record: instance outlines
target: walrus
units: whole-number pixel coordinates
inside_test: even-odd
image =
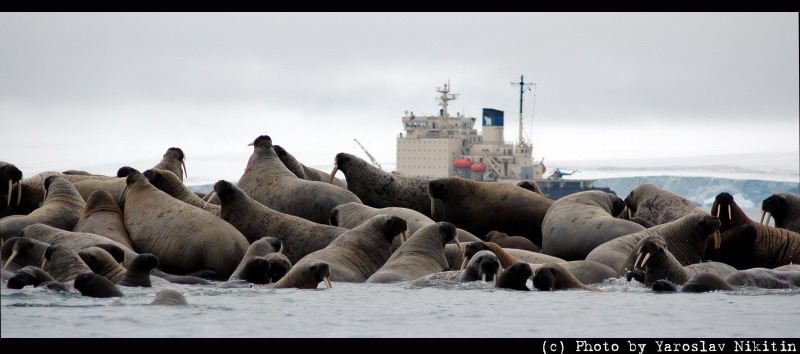
[[[736,203],[731,195],[727,193],[720,193],[712,206],[712,213],[717,215],[721,221],[720,231],[722,231],[719,249],[709,249],[705,255],[705,259],[726,263],[738,269],[746,269],[758,267],[774,268],[783,265],[800,262],[800,234],[789,230],[760,224],[750,219]]]
[[[61,283],[57,281],[48,273],[36,266],[27,266],[20,269],[8,280],[7,287],[10,289],[21,289],[26,286],[31,285],[35,287],[43,286],[53,290],[62,291],[69,291],[69,289]]]
[[[156,296],[150,305],[156,305],[175,306],[188,305],[186,298],[181,293],[176,290],[170,289],[162,289]]]
[[[395,207],[401,207],[414,210],[428,217],[431,217],[430,201],[427,191],[427,187],[431,180],[422,178],[403,176],[388,173],[378,168],[358,157],[347,153],[340,153],[335,156],[332,177],[338,169],[344,173],[347,183],[347,188],[357,196],[363,204],[376,208]]]
[[[217,216],[220,216],[220,206],[218,205],[209,203],[204,201],[184,185],[180,178],[170,171],[154,168],[143,172],[143,174],[153,186],[175,198],[186,203],[207,211]]]
[[[634,270],[635,250],[639,241],[650,235],[658,235],[664,238],[670,251],[682,265],[686,265],[703,262],[707,247],[707,239],[712,238],[716,241],[712,244],[719,246],[719,238],[718,229],[720,225],[720,219],[707,214],[692,213],[674,221],[652,227],[633,234],[622,236],[599,245],[587,255],[585,260],[598,262],[607,265],[618,272],[618,276],[624,276],[629,271]]]
[[[3,207],[0,211],[4,211],[6,208],[10,208],[15,205],[19,206],[22,194],[22,184],[18,182],[22,181],[23,173],[15,165],[4,161],[0,161],[0,202]],[[18,189],[16,203],[12,205],[12,195],[13,187],[16,183]]]
[[[184,176],[188,177],[185,164],[185,155],[183,151],[179,148],[175,147],[170,147],[163,156],[161,161],[152,168],[158,169],[167,170],[173,173],[182,181]]]
[[[276,238],[267,236],[251,243],[237,267],[231,275],[228,280],[243,279],[238,274],[244,269],[245,265],[250,259],[263,257],[271,253],[281,252],[283,247],[282,242]]]
[[[499,260],[495,254],[489,251],[484,250],[476,253],[470,258],[466,266],[460,270],[439,272],[426,275],[417,279],[422,280],[439,280],[465,282],[477,281],[490,282],[495,282],[498,276],[498,273],[502,271]]]
[[[221,201],[221,218],[232,225],[244,235],[249,242],[255,242],[262,237],[271,236],[280,240],[283,244],[283,252],[294,265],[306,255],[324,248],[349,229],[316,223],[300,217],[283,213],[272,209],[254,200],[243,191],[227,181],[221,180],[215,184],[214,189]]]
[[[84,296],[99,298],[118,297],[124,296],[124,294],[109,280],[92,272],[84,272],[77,275],[74,280],[74,287]]]
[[[91,247],[77,252],[78,254],[83,261],[93,272],[106,278],[115,283],[119,282],[124,277],[127,270],[115,260],[111,254],[102,248],[96,247]]]
[[[769,224],[770,215],[775,220],[775,227],[789,230],[795,232],[800,233],[800,195],[788,192],[782,193],[774,194],[762,201],[762,215],[760,223],[763,223],[763,219],[765,214],[767,215],[767,221],[764,225]]]
[[[154,254],[159,260],[162,269],[169,273],[192,276],[216,280],[226,280],[233,272],[244,255],[249,244],[245,236],[229,223],[201,209],[182,202],[155,188],[144,175],[134,170],[127,177],[127,192],[124,213],[124,222],[137,252]]]
[[[303,180],[294,175],[279,159],[273,148],[271,138],[265,134],[255,139],[253,143],[254,151],[249,160],[246,168],[238,183],[238,188],[245,192],[253,199],[274,210],[299,217],[322,224],[328,223],[331,211],[335,206],[351,202],[362,202],[357,196],[348,190],[323,182]]]
[[[559,263],[547,263],[547,264],[532,266],[534,269],[533,282],[533,286],[540,291],[549,291],[569,289],[581,289],[593,291],[601,291],[600,289],[586,285],[580,281]]]
[[[147,253],[137,255],[132,261],[129,269],[123,267],[112,256],[106,249],[94,246],[80,251],[77,253],[87,266],[95,273],[108,279],[117,285],[133,287],[151,287],[153,282],[159,285],[166,285],[170,283],[166,280],[157,278],[152,281],[150,275],[151,270],[158,266],[158,259],[154,255]]]
[[[533,181],[530,181],[526,180],[524,181],[518,182],[517,185],[518,186],[522,188],[539,194],[544,195],[544,194],[539,186]]]
[[[138,254],[138,253],[128,248],[122,244],[102,236],[90,233],[76,232],[63,230],[43,224],[35,224],[29,226],[22,230],[21,236],[37,240],[52,245],[62,245],[75,251],[79,251],[94,246],[103,247],[103,245],[112,245],[117,247],[125,253],[123,265],[127,268],[130,263]]]
[[[73,182],[74,187],[87,203],[91,193],[98,189],[107,191],[120,209],[124,207],[124,198],[120,197],[126,185],[125,178],[116,178],[114,179],[93,179]]]
[[[153,283],[159,284],[163,284],[163,282],[180,283],[180,282],[167,279],[158,276],[154,279],[151,275],[152,271],[159,265],[158,258],[154,255],[147,253],[143,253],[135,257],[126,271],[123,277],[116,284],[120,286],[135,287],[151,287]],[[186,282],[193,284],[207,284],[204,282]]]
[[[448,242],[456,237],[456,229],[453,224],[446,222],[441,222],[425,226],[417,231],[403,243],[379,269],[365,281],[369,283],[388,283],[412,280],[434,273],[439,272],[448,267],[447,259],[444,253],[444,247]]]
[[[625,202],[614,194],[601,191],[584,191],[565,196],[557,200],[551,205],[544,218],[542,225],[542,253],[568,260],[584,260],[589,253],[596,247],[615,238],[645,230],[645,227],[631,221],[615,218],[625,207]]]
[[[323,171],[309,167],[303,164],[282,147],[278,145],[274,145],[273,148],[277,155],[287,168],[299,178],[311,181],[317,181],[328,182],[337,186],[347,189],[347,184],[340,179],[335,177],[331,179],[331,175]]]
[[[624,200],[627,207],[632,212],[633,216],[640,217],[657,225],[677,220],[688,214],[695,213],[708,214],[701,209],[696,207],[691,201],[679,195],[661,188],[653,184],[642,184],[630,192],[630,194]]]
[[[724,280],[731,285],[748,286],[753,286],[761,288],[774,289],[792,288],[800,286],[800,271],[777,271],[765,268],[753,268],[745,270],[739,270],[728,275]]]
[[[311,289],[317,289],[319,282],[324,282],[327,288],[332,288],[332,283],[330,279],[331,275],[330,268],[326,262],[316,262],[312,261],[293,266],[286,275],[276,282],[268,285],[269,288],[288,288]]]
[[[510,184],[503,183],[479,182],[464,179],[457,177],[435,179],[429,183],[428,191],[430,198],[432,213],[432,219],[436,221],[447,221],[476,235],[485,235],[491,231],[500,231],[508,234],[526,237],[539,247],[543,239],[541,229],[544,217],[553,201],[541,195]]]
[[[733,290],[733,287],[717,275],[712,273],[704,272],[695,274],[685,282],[680,292],[703,293],[701,292],[722,291]],[[653,282],[652,286],[652,290],[656,292],[673,292],[677,291],[677,286],[672,282],[666,279],[660,279]]]
[[[44,253],[50,244],[25,237],[14,237],[5,241],[0,248],[0,258],[2,258],[2,270],[15,272],[27,266],[40,266],[44,258]]]
[[[95,190],[88,197],[85,208],[81,217],[76,224],[72,231],[90,233],[100,235],[117,242],[133,250],[134,248],[124,224],[123,213],[117,202],[109,192],[105,190]]]
[[[667,248],[667,244],[663,237],[656,235],[649,235],[641,240],[638,244],[635,252],[636,256],[636,260],[634,263],[634,268],[639,267],[645,271],[644,284],[650,286],[655,281],[661,279],[665,279],[679,285],[685,284],[692,275],[705,272],[711,273],[721,278],[724,278],[737,270],[734,267],[720,262],[707,262],[691,264],[685,266],[680,263]]]
[[[394,207],[376,208],[359,203],[348,203],[339,205],[332,209],[329,221],[330,225],[351,229],[377,215],[383,214],[402,218],[407,222],[409,235],[413,235],[419,229],[427,225],[435,224],[436,222],[423,214],[412,209],[400,207]],[[462,229],[456,229],[457,237],[449,242],[454,244],[456,239],[461,242],[472,242],[481,241],[481,239]],[[397,250],[403,241],[398,237],[393,242],[393,250]]]
[[[14,215],[5,217],[0,220],[0,236],[4,239],[14,236],[18,236],[22,229],[32,224],[41,223],[66,230],[72,230],[82,215],[85,207],[85,203],[82,197],[78,193],[70,182],[60,177],[50,177],[45,180],[46,195],[43,205],[39,208],[26,215]]]
[[[392,256],[391,245],[392,239],[407,229],[406,223],[403,219],[393,216],[379,215],[374,217],[365,223],[342,234],[323,249],[310,253],[298,261],[294,267],[311,262],[326,262],[330,268],[332,280],[342,282],[364,282],[384,264]]]
[[[285,275],[291,268],[292,264],[288,258],[281,253],[282,249],[282,245],[281,241],[273,237],[264,237],[251,244],[242,260],[237,268],[230,277],[228,281],[241,280],[256,284],[269,284],[277,281]]]
[[[511,266],[500,273],[495,283],[495,287],[513,290],[530,291],[531,289],[527,287],[526,283],[533,275],[533,271],[529,263],[516,263]]]
[[[74,280],[80,273],[89,272],[94,274],[91,270],[74,250],[68,248],[62,245],[50,245],[45,252],[45,261],[41,268],[52,276],[56,281],[64,283]]]
[[[540,252],[539,248],[528,239],[520,236],[510,236],[505,233],[497,231],[492,231],[484,236],[484,241],[495,243],[501,247],[506,248],[511,248],[525,250],[533,252]]]

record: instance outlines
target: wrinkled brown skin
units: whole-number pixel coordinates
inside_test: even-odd
[[[786,229],[795,232],[800,233],[800,195],[788,192],[775,194],[765,199],[762,203],[762,210],[770,213],[775,223],[775,227]]]
[[[453,224],[444,222],[424,226],[405,241],[378,270],[367,279],[367,283],[390,283],[416,279],[429,274],[439,272],[449,267],[444,251],[444,246],[456,236],[456,230]]]
[[[24,237],[14,237],[5,241],[0,248],[0,259],[3,259],[0,263],[0,269],[4,268],[8,271],[14,272],[27,266],[33,266],[40,267],[44,258],[44,253],[50,244]],[[14,256],[7,268],[6,264],[12,255]]]
[[[121,194],[125,187],[125,178],[117,178],[113,179],[93,180],[76,181],[72,183],[85,201],[87,202],[92,192],[99,189],[109,192],[113,200],[117,203],[119,208],[124,208],[124,198],[121,198]]]
[[[38,223],[42,223],[66,230],[73,230],[81,216],[85,207],[85,203],[72,184],[68,181],[59,177],[54,177],[51,181],[44,204],[39,208],[27,215],[16,215],[8,216],[0,220],[0,236],[4,239],[18,235],[23,228]]]
[[[249,242],[255,242],[263,237],[270,236],[277,238],[283,243],[283,252],[294,265],[303,257],[326,247],[341,234],[345,233],[348,229],[316,223],[299,217],[279,212],[267,207],[251,198],[240,189],[229,182],[222,180],[216,183],[214,188],[221,200],[221,212],[220,217],[235,227],[246,237]]]
[[[152,168],[158,169],[167,170],[173,173],[182,181],[185,173],[184,166],[185,156],[183,152],[180,148],[174,147],[170,147],[163,156],[161,161]]]
[[[254,140],[254,151],[249,160],[246,168],[237,186],[255,200],[272,209],[283,213],[298,216],[311,221],[327,225],[331,211],[335,206],[351,202],[361,202],[357,196],[349,191],[325,182],[303,180],[294,175],[279,159],[272,146],[272,142],[269,136],[263,135]]]
[[[632,270],[636,256],[635,249],[640,240],[650,235],[659,235],[663,237],[672,253],[682,265],[687,265],[701,262],[706,251],[708,239],[720,225],[719,219],[707,214],[694,213],[685,216],[677,220],[649,228],[633,234],[622,236],[602,244],[594,249],[587,255],[586,260],[604,264],[617,271],[619,276],[624,276],[627,272]]]
[[[336,167],[346,176],[348,190],[357,195],[363,204],[376,208],[399,207],[411,209],[423,214],[427,217],[431,217],[430,201],[427,190],[430,179],[402,176],[386,172],[378,168],[358,157],[347,153],[338,153],[335,158]]]
[[[322,262],[329,265],[331,273],[331,280],[335,282],[364,282],[384,264],[392,256],[391,245],[392,239],[406,229],[406,222],[400,218],[383,215],[378,215],[361,225],[342,234],[323,249],[309,254],[296,263],[295,267],[312,262]]]
[[[683,266],[667,248],[667,243],[664,238],[658,235],[649,235],[640,241],[635,249],[634,254],[642,253],[642,259],[646,253],[651,254],[644,267],[645,275],[645,285],[650,286],[657,280],[664,279],[679,285],[685,284],[693,275],[704,272],[709,272],[723,279],[732,273],[736,271],[736,269],[724,263],[716,262],[709,262],[697,263]]]
[[[73,250],[77,252],[94,246],[103,247],[107,245],[115,246],[123,250],[125,255],[123,265],[127,268],[132,260],[139,254],[122,244],[102,236],[90,233],[76,232],[66,231],[42,224],[34,224],[23,229],[22,236],[52,245],[60,245]]]
[[[114,285],[114,283],[103,277],[91,272],[82,272],[76,276],[73,283],[75,288],[84,296],[99,298],[117,297],[121,297],[125,295]]]
[[[431,200],[436,206],[432,219],[436,221],[447,221],[476,235],[485,235],[491,231],[499,231],[512,235],[517,235],[525,237],[532,241],[537,247],[541,245],[542,239],[541,227],[546,213],[553,201],[541,195],[511,184],[487,182],[478,182],[455,177],[437,179],[431,181],[428,189]]]
[[[95,273],[104,277],[114,283],[116,283],[123,279],[127,271],[124,267],[117,262],[106,250],[98,247],[92,247],[79,251],[78,254],[87,266]]]
[[[282,247],[281,241],[276,238],[267,236],[251,243],[245,254],[237,267],[228,280],[232,280],[243,279],[238,275],[245,267],[246,263],[253,258],[264,257],[269,254],[279,252]]]
[[[437,223],[423,214],[411,209],[399,207],[376,208],[366,205],[358,203],[349,203],[337,206],[332,210],[330,220],[331,225],[342,227],[347,229],[351,229],[375,216],[381,214],[399,217],[407,221],[408,228],[408,235],[412,235],[418,230],[427,225]],[[463,229],[457,229],[457,237],[460,242],[477,242],[482,240]],[[401,238],[399,237],[392,241],[393,251],[395,251],[401,246]]]
[[[143,175],[148,178],[150,183],[157,188],[178,200],[207,211],[216,216],[220,216],[220,206],[211,203],[207,203],[186,187],[183,183],[180,178],[170,171],[154,168],[149,170],[144,171]]]
[[[698,208],[689,200],[679,195],[661,188],[653,184],[642,184],[632,191],[625,199],[626,206],[631,210],[632,216],[641,218],[657,225],[666,223],[677,220],[688,214],[694,213],[707,214],[706,212]]]
[[[311,181],[319,181],[327,183],[330,179],[330,174],[317,169],[308,167],[300,162],[291,154],[279,145],[274,145],[273,147],[277,155],[287,168],[299,178]],[[331,183],[342,188],[347,189],[347,184],[339,178],[334,178]]]
[[[753,286],[761,288],[776,289],[791,288],[800,286],[800,271],[780,271],[764,268],[753,268],[745,270],[739,270],[727,276],[724,280],[731,285],[748,286]]]
[[[624,201],[613,194],[600,191],[584,191],[565,196],[554,202],[550,207],[543,221],[542,228],[542,253],[568,260],[583,260],[596,247],[618,237],[642,231],[646,228],[631,221],[615,218],[614,215],[619,214],[625,206]]]
[[[517,187],[518,186],[522,188],[533,192],[539,194],[543,195],[543,192],[542,192],[540,187],[533,181],[522,181],[517,183]]]
[[[73,281],[79,274],[87,272],[92,272],[90,268],[85,263],[76,252],[76,251],[60,245],[51,245],[45,253],[46,263],[43,270],[50,274],[56,281],[64,283]]]
[[[136,251],[143,253],[150,253],[158,257],[162,269],[168,273],[187,275],[215,280],[227,280],[242,259],[249,245],[248,241],[235,227],[206,211],[184,203],[157,189],[141,173],[134,171],[126,177],[128,183],[124,221]]]
[[[750,219],[738,205],[729,193],[720,193],[712,205],[711,214],[716,215],[719,208],[719,218],[722,224],[720,228],[722,241],[720,249],[716,250],[709,243],[704,259],[713,260],[726,263],[740,270],[758,267],[774,268],[780,266],[795,263],[800,263],[800,234],[786,229],[773,227],[758,223]],[[731,211],[731,218],[727,213],[729,206]]]
[[[536,245],[528,239],[520,236],[510,236],[504,233],[496,231],[492,231],[487,234],[484,238],[485,241],[495,243],[504,248],[511,248],[529,251],[532,252],[538,252],[540,251]]]
[[[600,289],[586,285],[579,280],[569,271],[563,267],[563,263],[548,263],[546,264],[532,266],[534,272],[533,277],[533,284],[535,288],[542,291],[551,290],[582,289],[592,291],[601,291]]]
[[[106,190],[99,189],[92,192],[88,197],[83,214],[72,231],[76,232],[91,233],[106,237],[111,240],[118,242],[126,246],[132,251],[134,248],[124,224],[123,213],[113,196]]]
[[[273,288],[288,288],[311,289],[317,289],[319,284],[326,277],[331,277],[331,272],[330,268],[325,262],[305,262],[305,263],[294,265],[285,276],[275,283],[270,284],[266,287]]]
[[[150,304],[151,305],[177,306],[188,305],[187,301],[183,294],[175,290],[171,289],[164,289],[159,292],[154,299]]]

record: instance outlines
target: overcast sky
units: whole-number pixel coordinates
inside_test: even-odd
[[[170,146],[181,147],[186,154],[189,176],[219,172],[219,178],[237,180],[253,150],[247,144],[265,133],[307,165],[328,165],[339,151],[366,157],[352,139],[357,138],[380,162],[395,163],[396,136],[403,131],[400,118],[406,110],[418,114],[438,112],[435,88],[449,81],[457,96],[449,111],[480,117],[482,107],[505,110],[505,140],[517,140],[518,88],[510,85],[525,74],[525,81],[536,83],[534,111],[534,90],[525,93],[525,133],[534,140],[534,158],[551,161],[664,157],[734,153],[795,152],[800,160],[798,13],[302,13],[1,13],[0,18],[0,118],[2,137],[0,160],[16,164],[27,176],[46,170],[82,169],[112,175],[120,165],[151,168]]]

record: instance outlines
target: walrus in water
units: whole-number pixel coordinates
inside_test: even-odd
[[[249,160],[246,168],[238,183],[238,188],[246,193],[255,200],[270,208],[280,212],[301,217],[324,225],[328,222],[331,211],[335,206],[351,202],[362,202],[357,196],[348,190],[323,182],[303,180],[294,175],[279,159],[273,148],[271,138],[265,134],[255,139],[253,143],[254,151]]]
[[[526,283],[533,275],[533,271],[529,263],[516,263],[511,266],[500,273],[495,283],[495,287],[513,290],[530,291],[531,289],[527,287]]]
[[[293,266],[286,275],[276,282],[266,286],[272,288],[288,288],[311,289],[317,289],[319,282],[324,282],[327,288],[332,288],[332,283],[330,279],[331,275],[330,267],[324,262],[315,262],[311,261]]]
[[[795,232],[800,233],[800,195],[788,192],[775,194],[765,199],[762,203],[762,214],[760,223],[763,223],[764,215],[767,214],[767,221],[765,225],[769,224],[770,215],[775,221],[775,227],[789,230]]]
[[[295,267],[311,262],[325,262],[330,267],[331,279],[335,281],[346,282],[364,282],[382,266],[391,257],[391,240],[406,229],[406,223],[402,218],[378,215],[361,225],[342,234],[323,249],[309,254],[296,263]]]
[[[244,280],[251,283],[258,284],[267,284],[275,282],[281,278],[291,269],[292,265],[288,258],[281,253],[282,249],[282,245],[281,241],[273,237],[264,237],[251,244],[239,265],[228,280]]]
[[[74,280],[74,287],[84,296],[99,298],[118,297],[124,296],[124,294],[109,280],[92,272],[84,272],[77,275]]]
[[[175,290],[171,289],[164,289],[159,292],[154,299],[150,304],[151,305],[179,306],[184,305],[188,305],[187,301],[183,294]]]
[[[283,213],[267,207],[253,199],[243,191],[227,181],[221,180],[215,184],[214,188],[221,201],[221,218],[231,224],[245,236],[249,242],[255,242],[265,236],[272,236],[281,241],[283,245],[282,253],[288,257],[289,261],[295,264],[302,258],[311,253],[325,248],[340,235],[348,231],[348,229],[316,223],[300,217]]]
[[[309,167],[303,164],[282,147],[278,145],[274,145],[273,148],[279,158],[289,170],[299,178],[306,180],[328,182],[342,188],[347,189],[347,184],[339,178],[335,178],[335,173],[333,176],[323,171]]]
[[[542,228],[542,253],[568,260],[583,260],[596,247],[615,238],[645,230],[643,226],[631,221],[615,218],[625,207],[625,202],[613,194],[600,191],[586,191],[567,195],[554,202],[550,207],[543,221]]]
[[[581,289],[593,291],[601,291],[600,289],[586,285],[579,281],[571,272],[566,269],[560,263],[548,263],[546,264],[533,266],[534,270],[533,281],[533,286],[540,291],[544,291],[548,290]]]
[[[800,287],[800,271],[777,271],[772,269],[762,268],[752,268],[745,270],[739,270],[729,275],[724,280],[731,285],[748,286],[753,286],[761,288],[776,289]]]
[[[14,236],[18,236],[21,230],[26,227],[37,223],[41,223],[66,230],[72,230],[80,218],[85,207],[85,203],[82,197],[78,193],[70,182],[60,177],[50,177],[45,180],[45,187],[46,193],[45,200],[42,206],[27,215],[15,215],[6,217],[0,220],[0,236],[4,239]]]
[[[94,274],[91,270],[79,256],[75,251],[64,246],[60,245],[51,245],[45,252],[44,263],[41,268],[52,276],[57,282],[69,282],[75,279],[80,273],[89,272]]]
[[[15,272],[27,266],[40,266],[44,258],[44,253],[50,244],[24,237],[14,237],[5,241],[0,248],[0,258],[2,258],[2,270]]]
[[[125,225],[138,252],[151,253],[158,257],[162,269],[167,272],[217,280],[226,280],[236,268],[249,246],[247,239],[232,225],[206,211],[179,201],[151,185],[146,177],[135,171],[129,174],[127,178],[128,185],[124,215]]]
[[[26,286],[31,285],[35,287],[43,286],[52,290],[61,291],[69,291],[69,288],[57,281],[49,274],[37,266],[27,266],[20,269],[8,280],[7,287],[10,289],[21,289]]]
[[[373,274],[367,279],[367,283],[387,283],[404,281],[416,279],[429,274],[440,272],[449,266],[444,251],[444,247],[448,242],[456,237],[456,228],[452,223],[440,222],[435,224],[427,225],[416,232],[394,252],[388,260]]]
[[[705,272],[695,274],[685,282],[681,290],[683,292],[700,293],[705,292],[734,290],[726,281],[715,274],[706,272]],[[652,283],[652,290],[656,292],[673,292],[677,291],[677,285],[666,279],[659,279]]]
[[[498,258],[493,252],[483,250],[476,253],[469,259],[469,261],[463,269],[454,271],[447,271],[430,274],[420,278],[420,280],[440,280],[464,282],[479,281],[488,282],[486,281],[495,282],[498,276],[498,273],[502,271]]]
[[[657,280],[661,279],[665,279],[677,284],[682,285],[686,283],[692,275],[705,272],[711,273],[721,278],[724,278],[737,270],[727,264],[716,262],[707,262],[691,264],[686,266],[682,265],[672,254],[667,248],[667,243],[660,235],[651,235],[642,239],[638,244],[635,252],[636,260],[633,267],[641,268],[645,271],[644,284],[650,286]]]
[[[84,262],[93,272],[106,278],[116,284],[121,286],[138,287],[151,287],[152,285],[150,274],[151,270],[158,266],[158,260],[156,256],[148,253],[141,254],[136,256],[131,263],[128,269],[121,266],[115,258],[105,249],[98,247],[90,247],[77,253]],[[167,285],[169,281],[157,278],[156,283],[160,285]]]
[[[132,251],[134,248],[124,224],[123,213],[117,202],[109,192],[105,190],[96,190],[89,195],[83,214],[72,231],[97,234],[126,246]]]
[[[427,217],[431,217],[430,201],[427,190],[430,179],[402,176],[388,173],[353,155],[345,153],[340,153],[335,156],[333,172],[330,174],[334,176],[337,170],[341,170],[346,177],[348,190],[358,196],[362,203],[376,208],[395,207],[401,207],[411,209],[421,213]]]
[[[478,182],[455,177],[437,179],[430,182],[428,190],[432,211],[432,219],[438,221],[447,221],[476,235],[485,235],[491,231],[500,231],[508,234],[526,237],[538,246],[542,243],[541,226],[546,213],[553,201],[541,195],[510,184],[486,182]]]
[[[630,192],[624,201],[633,216],[642,218],[657,225],[677,220],[688,214],[694,213],[707,214],[706,212],[698,208],[689,200],[679,195],[661,188],[653,184],[642,184]]]

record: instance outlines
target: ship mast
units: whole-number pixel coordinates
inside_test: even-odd
[[[442,117],[449,118],[449,115],[447,109],[448,101],[456,99],[456,94],[449,94],[450,90],[449,79],[448,83],[444,85],[444,88],[437,88],[437,92],[442,93],[442,95],[438,98],[442,101],[438,104],[443,107],[441,115]]]
[[[519,118],[519,125],[518,140],[519,146],[525,146],[525,142],[523,140],[523,100],[524,88],[527,87],[529,91],[531,86],[535,83],[524,83],[524,75],[521,75],[519,84],[512,82],[511,85],[520,85],[520,95]]]

